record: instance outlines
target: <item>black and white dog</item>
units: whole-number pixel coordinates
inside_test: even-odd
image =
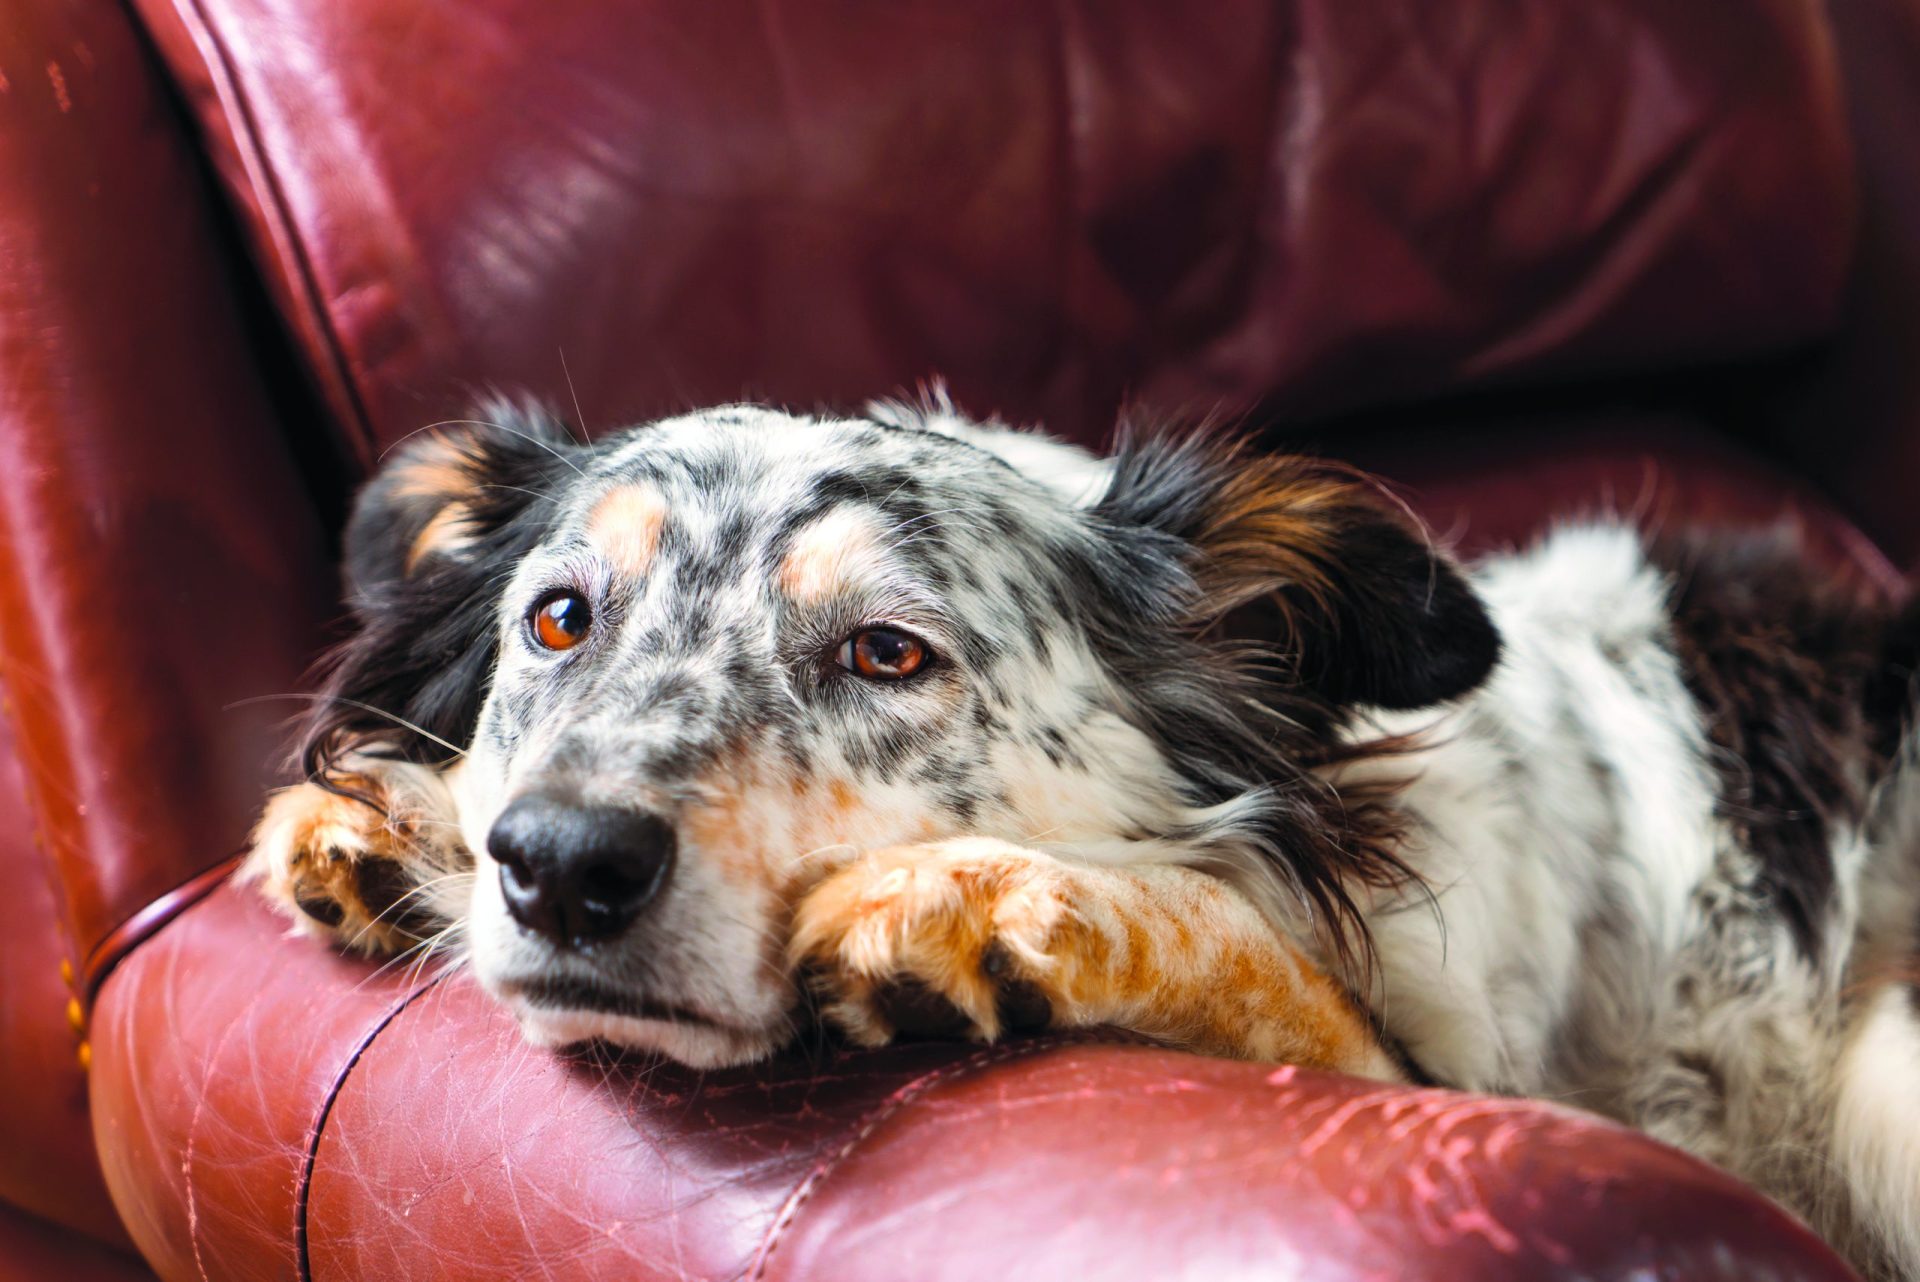
[[[309,780],[270,802],[247,871],[306,928],[370,950],[451,946],[540,1043],[606,1039],[706,1066],[748,1061],[781,1047],[809,1008],[867,1045],[909,1030],[993,1038],[1022,1027],[1114,1024],[1205,1051],[1569,1100],[1617,1117],[1732,1169],[1795,1209],[1878,1277],[1920,1275],[1919,781],[1910,733],[1916,610],[1827,584],[1780,534],[1655,541],[1620,522],[1569,524],[1526,551],[1458,567],[1361,479],[1313,459],[1257,455],[1214,438],[1138,438],[1100,459],[1039,436],[965,422],[938,403],[843,421],[731,406],[660,422],[581,447],[542,413],[501,404],[461,431],[409,443],[361,496],[347,539],[356,635],[340,653],[305,741]]]

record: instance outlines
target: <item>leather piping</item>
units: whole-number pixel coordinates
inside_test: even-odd
[[[419,997],[435,988],[446,975],[439,975],[429,980],[400,1000],[365,1033],[335,1075],[318,1110],[310,1130],[296,1189],[293,1232],[299,1282],[313,1282],[309,1254],[308,1220],[311,1186],[317,1162],[318,1149],[333,1108],[354,1068],[379,1035]]]
[[[91,1011],[100,988],[113,969],[133,950],[180,914],[212,892],[236,869],[242,855],[236,854],[205,870],[151,901],[118,924],[89,951],[82,967],[80,998],[85,1009]]]

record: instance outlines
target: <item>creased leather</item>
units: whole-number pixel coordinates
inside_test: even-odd
[[[529,388],[580,410],[592,428],[739,396],[846,405],[944,373],[964,404],[1095,440],[1127,393],[1159,411],[1329,411],[1452,388],[1652,367],[1766,350],[1823,332],[1833,315],[1852,241],[1854,187],[1842,97],[1822,5],[1810,0],[1704,5],[1652,0],[1239,0],[1214,4],[840,3],[791,10],[747,3],[556,4],[540,0],[137,0],[191,105],[274,290],[362,461],[420,424],[463,411],[477,383]]]

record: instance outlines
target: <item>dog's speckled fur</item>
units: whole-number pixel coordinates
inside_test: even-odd
[[[1209,439],[1138,439],[1102,461],[1039,437],[963,422],[941,406],[822,421],[733,406],[634,429],[586,449],[537,412],[497,405],[470,431],[408,445],[361,497],[347,543],[358,634],[342,652],[306,741],[310,780],[271,801],[248,870],[307,929],[384,951],[447,922],[478,977],[541,1043],[603,1038],[711,1066],[766,1055],[789,1038],[806,995],[855,1042],[930,1032],[990,1039],[1023,1027],[1113,1024],[1205,1051],[1398,1077],[1401,1063],[1461,1088],[1550,1095],[1611,1114],[1730,1167],[1802,1213],[1876,1277],[1920,1270],[1920,1039],[1912,985],[1920,900],[1920,797],[1909,734],[1917,612],[1812,584],[1791,544],[1730,537],[1653,544],[1620,524],[1578,525],[1466,573],[1435,551],[1361,480],[1309,459],[1260,457]],[[505,909],[488,828],[516,795],[552,792],[669,818],[680,852],[667,885],[625,933],[584,948],[556,945],[516,925]],[[848,635],[880,624],[923,638],[935,658],[907,681],[866,682],[833,661]],[[554,653],[529,640],[529,610],[555,588],[589,600],[594,624],[578,648]]]

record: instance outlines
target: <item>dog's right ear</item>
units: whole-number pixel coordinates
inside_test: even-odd
[[[550,522],[556,485],[577,470],[576,444],[557,419],[518,405],[492,404],[478,417],[439,434],[417,436],[397,450],[357,498],[345,536],[345,581],[356,632],[337,652],[304,736],[303,763],[310,776],[325,780],[335,761],[350,751],[371,749],[433,764],[447,760],[472,737],[495,656],[496,606],[506,569],[535,546]]]
[[[483,417],[453,425],[450,429],[413,437],[394,452],[356,498],[345,535],[345,572],[350,598],[355,604],[429,571],[467,563],[491,550],[490,541],[519,518],[556,474],[565,474],[575,467],[569,456],[577,446],[561,423],[537,410],[504,402],[488,406]]]

